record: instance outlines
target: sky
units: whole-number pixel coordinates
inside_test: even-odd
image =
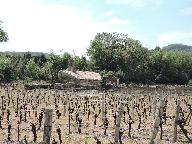
[[[102,32],[117,32],[127,34],[132,38],[140,41],[144,47],[151,49],[157,46],[163,47],[169,44],[177,43],[181,43],[189,45],[192,45],[192,0],[0,0],[0,20],[3,21],[4,30],[8,33],[9,41],[7,42],[0,43],[0,51],[25,51],[62,53],[67,52],[71,54],[82,56],[86,54],[86,50],[90,45],[90,41],[93,40],[95,35]]]

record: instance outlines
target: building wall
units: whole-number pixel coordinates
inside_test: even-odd
[[[107,77],[104,78],[106,84],[117,85],[118,85],[119,82],[117,81],[119,81],[117,77],[111,76]]]
[[[101,87],[101,81],[97,80],[80,80],[80,84],[79,82],[80,86],[88,86]]]

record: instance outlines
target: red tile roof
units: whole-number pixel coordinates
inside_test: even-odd
[[[87,71],[78,71],[74,72],[66,70],[63,71],[63,72],[71,76],[81,80],[101,80],[101,77],[99,73]]]

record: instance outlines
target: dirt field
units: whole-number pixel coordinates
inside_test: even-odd
[[[1,109],[0,116],[0,130],[0,143],[37,143],[42,142],[43,138],[44,122],[44,113],[45,109],[49,108],[53,109],[52,132],[51,139],[51,143],[77,144],[78,143],[86,144],[99,143],[114,143],[115,131],[120,104],[122,103],[123,107],[120,128],[121,128],[120,132],[122,143],[130,144],[135,143],[141,144],[142,143],[149,143],[153,127],[155,120],[158,116],[157,112],[159,107],[159,100],[163,97],[165,102],[162,120],[162,141],[160,138],[161,131],[159,131],[155,140],[158,143],[171,143],[173,138],[173,127],[176,109],[176,101],[180,100],[181,102],[182,114],[184,114],[185,124],[184,128],[187,130],[189,138],[192,138],[192,123],[190,109],[192,102],[192,94],[190,90],[184,90],[176,91],[174,87],[170,89],[153,88],[148,89],[144,88],[129,88],[122,91],[109,91],[105,92],[93,91],[81,91],[77,92],[73,91],[53,90],[42,89],[30,90],[26,90],[20,86],[0,86],[0,105]],[[179,127],[178,128],[178,143],[189,143],[189,142]]]

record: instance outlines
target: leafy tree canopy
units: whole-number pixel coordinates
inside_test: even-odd
[[[7,33],[3,30],[2,21],[0,21],[0,42],[4,42],[8,41],[8,37]]]

